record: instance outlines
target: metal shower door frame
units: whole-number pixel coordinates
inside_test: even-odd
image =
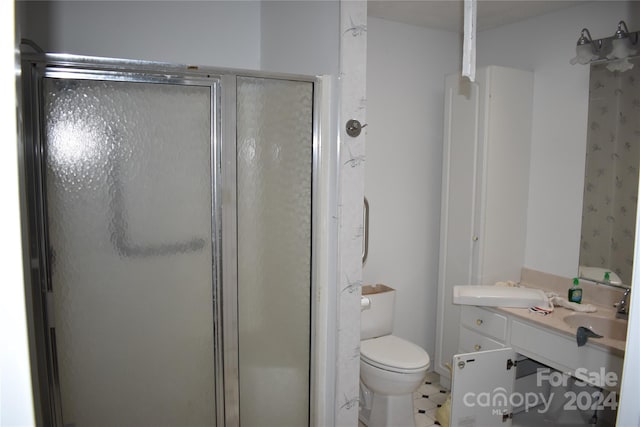
[[[19,143],[19,159],[25,276],[25,286],[36,421],[38,425],[63,425],[57,368],[49,260],[47,256],[48,238],[47,228],[46,183],[44,177],[44,142],[41,134],[42,112],[41,98],[43,78],[47,77],[184,85],[210,86],[211,96],[212,233],[213,325],[216,413],[216,426],[239,426],[238,305],[236,168],[236,77],[256,77],[309,82],[313,84],[312,190],[311,271],[310,295],[311,303],[309,416],[311,425],[315,424],[315,410],[317,374],[316,333],[318,310],[315,303],[317,267],[316,243],[318,222],[317,202],[319,198],[320,140],[319,112],[320,108],[320,78],[308,76],[253,72],[241,70],[189,66],[147,61],[128,60],[61,54],[22,54],[22,81],[22,137]]]

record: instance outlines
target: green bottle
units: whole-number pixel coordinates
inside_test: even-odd
[[[579,279],[577,277],[573,279],[573,285],[568,291],[568,300],[571,302],[577,303],[581,303],[582,297],[582,290],[579,286],[578,288],[579,283]]]

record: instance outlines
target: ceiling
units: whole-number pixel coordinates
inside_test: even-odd
[[[463,22],[463,0],[368,0],[368,15],[403,23],[455,32],[462,32]],[[512,23],[582,3],[584,1],[576,0],[478,0],[477,11],[477,30],[480,31]]]

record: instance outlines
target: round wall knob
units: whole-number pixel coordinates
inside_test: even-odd
[[[476,322],[477,325],[481,325],[483,324],[483,320],[481,319],[477,319]]]
[[[481,345],[477,344],[475,345],[474,346],[474,350],[476,351],[480,351],[482,347]]]
[[[368,125],[366,124],[362,125],[358,120],[354,119],[350,119],[346,124],[346,133],[351,137],[356,137],[360,135],[362,129]]]

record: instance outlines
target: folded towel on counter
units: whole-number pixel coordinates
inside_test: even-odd
[[[561,306],[568,309],[579,312],[596,312],[597,308],[591,304],[580,304],[568,301],[567,299],[559,297],[555,297],[550,300],[553,305],[557,306]]]
[[[551,306],[560,306],[574,311],[581,312],[596,312],[597,308],[591,304],[580,304],[573,302],[568,301],[567,299],[559,296],[553,292],[546,292],[547,297],[549,298],[549,302]]]
[[[564,298],[559,296],[553,292],[545,292],[545,294],[548,298],[548,303],[549,307],[541,307],[537,306],[528,308],[531,312],[542,315],[547,315],[554,311],[555,306],[560,306],[574,311],[581,312],[594,312],[598,310],[594,305],[590,304],[580,304],[573,302],[571,302]]]

